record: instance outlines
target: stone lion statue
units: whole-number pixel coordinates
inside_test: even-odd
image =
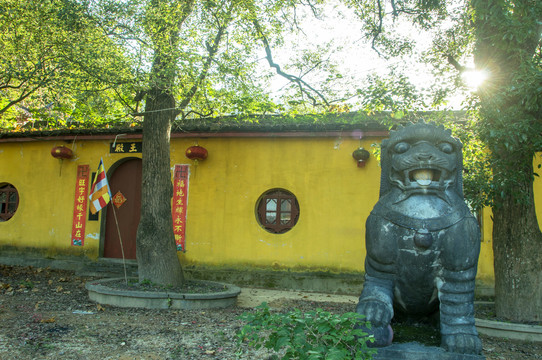
[[[374,334],[376,347],[390,344],[393,336],[390,324],[395,312],[413,316],[426,316],[435,313],[440,315],[441,346],[448,351],[467,354],[481,354],[482,347],[475,327],[473,302],[477,264],[480,248],[480,232],[477,221],[464,202],[462,187],[462,143],[441,126],[424,123],[416,123],[392,131],[389,138],[382,143],[381,155],[382,171],[380,197],[366,222],[366,236],[365,283],[356,311],[366,316],[373,326],[370,332]]]

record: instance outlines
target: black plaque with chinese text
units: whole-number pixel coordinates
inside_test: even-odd
[[[142,153],[142,142],[119,142],[115,143],[111,143],[110,146],[110,153]]]

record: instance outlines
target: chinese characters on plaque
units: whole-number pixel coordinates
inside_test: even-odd
[[[142,153],[142,142],[122,142],[118,143],[111,143],[110,146],[110,153]]]
[[[174,190],[172,207],[172,211],[174,235],[177,249],[177,251],[186,251],[185,244],[185,231],[187,212],[188,189],[189,175],[189,165],[184,165],[176,164],[174,170]]]
[[[89,182],[89,165],[79,165],[77,171],[77,176],[75,190],[75,197],[73,217],[72,233],[71,237],[72,241],[71,242],[73,246],[84,246],[85,228],[86,220],[85,218],[87,205]]]

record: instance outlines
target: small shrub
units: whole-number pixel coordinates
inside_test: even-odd
[[[370,327],[369,323],[363,320],[365,316],[352,312],[338,315],[319,309],[304,314],[298,309],[285,313],[272,313],[266,303],[261,304],[255,313],[244,313],[240,318],[248,323],[236,333],[239,342],[248,341],[248,345],[257,349],[264,347],[283,354],[282,359],[305,359],[310,360],[325,359],[334,360],[353,359],[360,360],[371,359],[376,350],[367,347],[367,341],[371,342],[375,340],[361,329],[354,328],[358,325]]]
[[[27,279],[25,280],[20,282],[20,288],[33,289],[35,285],[31,280]]]

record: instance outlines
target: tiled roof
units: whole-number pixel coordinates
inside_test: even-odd
[[[218,135],[228,133],[265,133],[269,132],[278,133],[284,132],[293,133],[297,132],[312,133],[338,132],[343,131],[382,132],[388,130],[393,123],[423,120],[427,121],[445,118],[451,121],[462,121],[465,116],[465,112],[422,112],[410,113],[400,119],[395,118],[389,113],[368,114],[361,112],[347,112],[349,113],[322,114],[291,116],[267,115],[239,117],[234,116],[211,118],[188,119],[175,121],[172,127],[172,136],[176,134],[177,136],[206,133]],[[142,123],[116,123],[89,128],[82,124],[72,124],[68,127],[57,129],[43,129],[45,124],[36,122],[27,124],[17,131],[0,132],[0,139],[26,138],[37,139],[82,136],[87,137],[114,136],[120,133],[130,136],[142,135]]]

